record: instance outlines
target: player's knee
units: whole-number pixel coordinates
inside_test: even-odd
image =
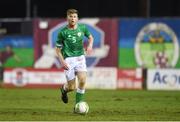
[[[78,75],[79,88],[84,88],[85,87],[86,79],[86,73],[82,73]]]
[[[79,81],[79,86],[80,88],[84,88],[86,82],[84,81],[86,80],[83,80]]]

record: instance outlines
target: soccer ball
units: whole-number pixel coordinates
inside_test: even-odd
[[[88,106],[87,102],[83,101],[79,101],[81,102],[76,103],[75,108],[75,113],[82,114],[87,114],[89,110],[89,104]]]

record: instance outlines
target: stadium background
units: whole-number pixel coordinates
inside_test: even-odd
[[[8,0],[0,0],[0,51],[4,50],[7,45],[12,46],[14,52],[22,61],[18,62],[12,57],[5,62],[1,68],[4,72],[1,75],[1,89],[12,88],[53,88],[58,89],[60,85],[66,82],[64,74],[60,64],[58,61],[54,51],[54,45],[57,33],[65,23],[66,10],[69,8],[75,8],[79,10],[80,22],[86,24],[88,28],[95,37],[94,44],[94,51],[92,55],[87,57],[88,72],[87,89],[93,89],[97,90],[101,89],[106,90],[139,90],[143,92],[146,90],[161,90],[165,91],[172,90],[176,91],[180,90],[180,61],[179,57],[180,33],[179,29],[180,27],[180,12],[179,8],[180,4],[179,0],[119,0],[121,1],[115,0],[111,1],[107,0],[82,0],[60,0],[62,1],[54,0],[20,0],[16,1]],[[178,97],[179,92],[175,93]],[[179,106],[177,106],[177,110],[179,110]],[[133,121],[137,119],[129,119]]]
[[[152,84],[158,84],[160,88],[162,84],[165,89],[178,89],[179,85],[178,74],[173,73],[167,76],[168,75],[160,72],[163,71],[168,72],[168,68],[174,68],[178,69],[180,67],[179,52],[179,31],[180,21],[178,17],[174,18],[174,17],[179,15],[178,4],[180,3],[176,0],[163,2],[162,8],[157,5],[161,5],[162,1],[142,0],[129,1],[125,0],[111,2],[109,1],[89,1],[88,5],[81,1],[74,1],[62,2],[54,1],[50,3],[47,1],[24,0],[16,2],[6,0],[8,1],[1,1],[1,33],[0,44],[1,50],[10,44],[17,55],[22,61],[18,62],[12,57],[5,62],[4,66],[4,70],[2,86],[18,86],[29,87],[36,86],[57,87],[65,82],[63,72],[54,51],[54,45],[58,31],[65,23],[65,10],[72,7],[78,9],[80,13],[80,22],[85,23],[88,27],[95,38],[94,48],[95,48],[94,52],[91,56],[87,57],[87,64],[90,70],[87,88],[134,89],[142,89],[146,87],[147,81],[152,82],[145,78],[153,77]],[[153,69],[157,69],[152,76],[148,76],[149,69]],[[13,13],[8,11],[8,8],[17,9]],[[158,80],[155,79],[157,72],[161,74]],[[143,37],[139,36],[139,33],[143,33]],[[110,4],[115,6],[111,8]],[[169,77],[164,80],[163,77]],[[152,40],[158,41],[153,43]],[[3,12],[4,9],[8,12]],[[104,71],[104,76],[101,72]],[[59,72],[61,75],[57,76]]]

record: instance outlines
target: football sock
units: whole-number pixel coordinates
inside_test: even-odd
[[[67,88],[67,84],[64,84],[63,86],[63,90],[67,92],[68,91]]]
[[[83,100],[84,92],[85,94],[85,89],[81,90],[82,89],[77,88],[76,95],[76,103],[77,103]]]

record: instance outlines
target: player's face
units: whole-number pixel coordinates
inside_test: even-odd
[[[69,25],[74,26],[77,24],[78,18],[78,16],[75,12],[74,14],[70,14],[67,16],[67,20],[69,24]]]

